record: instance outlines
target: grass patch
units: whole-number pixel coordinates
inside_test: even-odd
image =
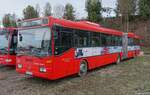
[[[142,47],[141,50],[145,52],[143,53],[150,53],[150,47]]]

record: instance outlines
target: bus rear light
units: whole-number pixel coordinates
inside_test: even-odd
[[[18,64],[18,68],[20,69],[24,66],[22,64]]]
[[[5,59],[5,62],[12,62],[12,59]]]
[[[46,68],[42,67],[40,67],[40,72],[45,72],[43,73],[47,72]]]

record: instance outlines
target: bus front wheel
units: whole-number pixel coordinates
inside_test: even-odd
[[[86,61],[82,61],[80,64],[79,71],[78,75],[81,77],[86,75],[88,70],[87,62]]]

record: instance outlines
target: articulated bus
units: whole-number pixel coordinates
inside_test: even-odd
[[[131,33],[127,34],[116,30],[105,28],[97,24],[86,21],[75,22],[67,20],[50,17],[46,17],[44,18],[37,18],[18,22],[19,29],[18,30],[18,39],[17,56],[16,71],[20,73],[29,75],[42,78],[53,80],[65,77],[70,75],[77,74],[80,76],[86,75],[87,71],[98,67],[110,64],[115,62],[119,64],[121,60],[128,58],[134,57],[138,55],[140,51],[139,40],[141,38],[136,35]]]
[[[16,63],[16,55],[17,41],[17,29],[15,28],[1,28],[0,31],[0,64],[3,65],[15,65]]]

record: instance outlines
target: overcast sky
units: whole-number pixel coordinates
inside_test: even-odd
[[[16,17],[22,17],[22,11],[27,5],[31,5],[35,6],[38,3],[39,4],[41,9],[43,9],[44,6],[46,2],[50,2],[52,6],[53,7],[59,4],[65,5],[67,3],[71,3],[74,7],[76,11],[76,13],[79,18],[86,17],[87,13],[86,15],[85,8],[85,0],[0,0],[1,4],[0,2],[0,21],[4,15],[4,14],[9,13],[14,13],[18,16]],[[102,0],[102,6],[104,7],[108,7],[115,8],[115,6],[116,0]],[[114,15],[113,12],[112,15]]]

